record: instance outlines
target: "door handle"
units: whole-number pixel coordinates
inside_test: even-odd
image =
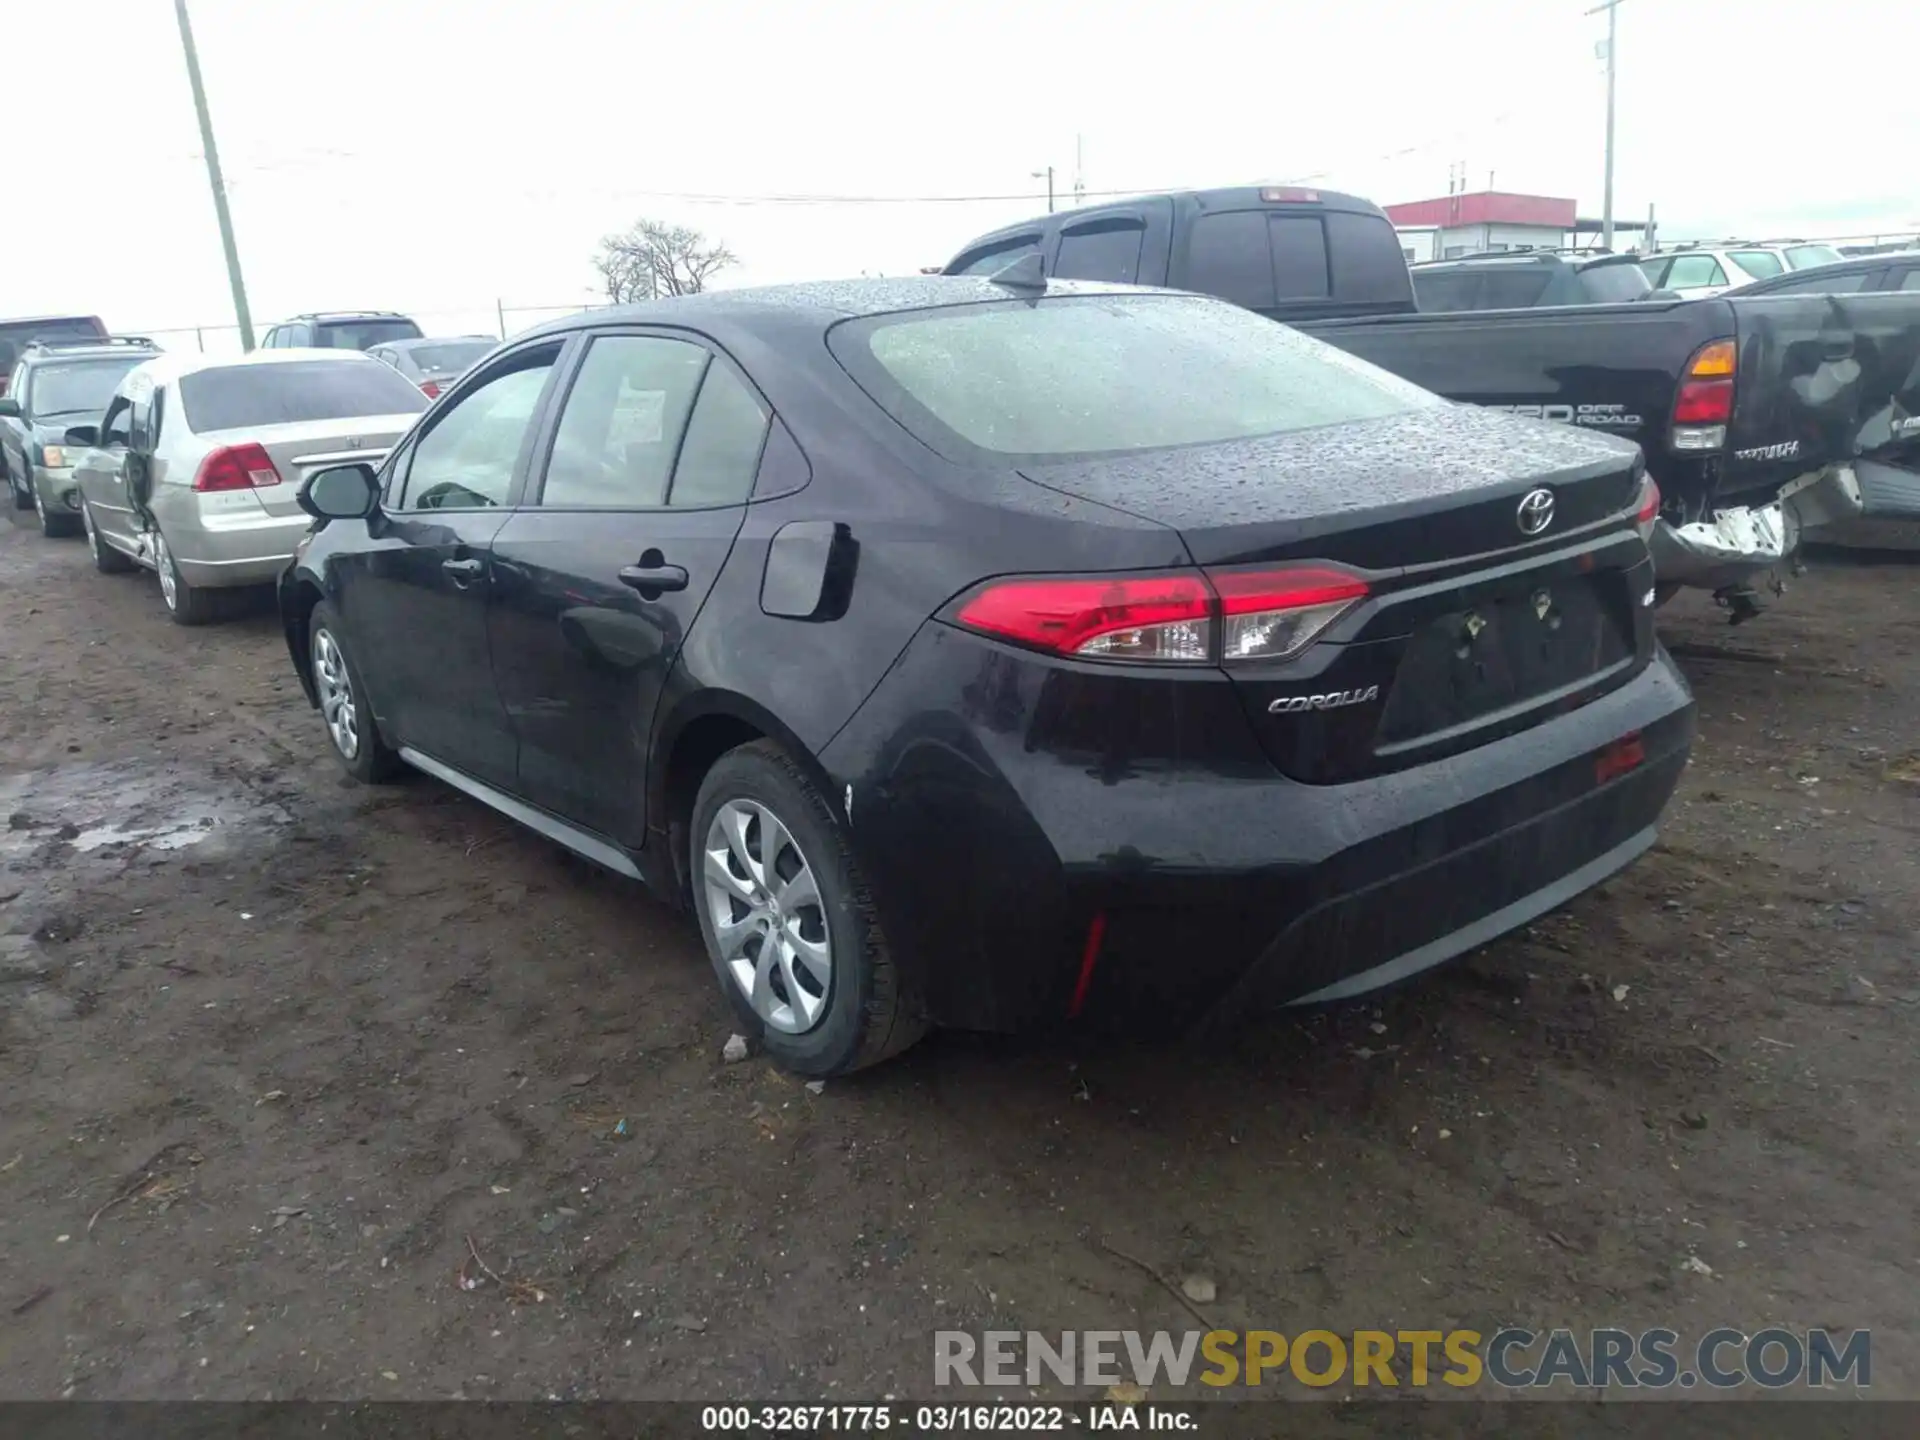
[[[443,562],[443,570],[457,580],[471,580],[480,576],[484,567],[482,562],[479,558],[449,559]]]
[[[689,583],[689,572],[682,566],[663,564],[624,567],[617,574],[622,583],[642,593],[655,592],[684,591]]]

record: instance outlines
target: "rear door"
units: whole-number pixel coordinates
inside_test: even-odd
[[[518,794],[553,813],[635,849],[645,841],[646,763],[662,686],[739,532],[772,411],[724,353],[685,332],[609,329],[594,333],[569,382],[527,499],[493,540],[495,602],[490,621],[495,683],[520,741]]]
[[[404,444],[389,466],[383,509],[366,523],[371,544],[342,553],[336,560],[348,631],[357,648],[380,720],[390,738],[503,791],[514,790],[518,745],[492,679],[486,614],[492,597],[491,546],[521,491],[534,438],[566,341],[557,339],[517,347],[477,373]]]

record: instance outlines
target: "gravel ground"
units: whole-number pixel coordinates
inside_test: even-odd
[[[690,922],[433,781],[364,790],[339,776],[292,674],[270,605],[206,631],[171,626],[150,576],[97,576],[82,549],[0,524],[0,1087],[0,1396],[25,1397],[877,1398],[928,1394],[935,1329],[1190,1328],[1192,1318],[1151,1274],[1211,1277],[1220,1328],[1667,1325],[1691,1335],[1720,1324],[1873,1327],[1874,1394],[1919,1396],[1920,980],[1913,941],[1920,914],[1920,569],[1838,562],[1816,568],[1762,619],[1736,630],[1687,596],[1662,621],[1702,703],[1702,738],[1658,849],[1628,873],[1539,924],[1410,987],[1324,1015],[1263,1025],[1209,1049],[937,1036],[898,1062],[814,1094],[760,1062],[722,1063],[728,1021]]]

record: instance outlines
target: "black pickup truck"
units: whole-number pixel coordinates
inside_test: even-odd
[[[1653,547],[1664,584],[1712,588],[1742,618],[1756,609],[1751,583],[1792,559],[1803,531],[1856,517],[1868,497],[1914,495],[1920,464],[1920,294],[1857,294],[1680,300],[1462,313],[1419,314],[1400,239],[1377,206],[1355,197],[1293,186],[1167,193],[1045,216],[977,238],[945,267],[947,273],[990,274],[1036,254],[1049,277],[1168,286],[1216,295],[1281,320],[1451,399],[1606,431],[1638,441],[1665,500]]]

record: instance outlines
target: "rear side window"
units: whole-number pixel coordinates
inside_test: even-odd
[[[1897,288],[1902,291],[1920,291],[1920,268],[1911,268],[1906,271]]]
[[[1703,288],[1711,286],[1725,286],[1727,282],[1724,270],[1714,256],[1694,254],[1675,257],[1667,273],[1663,287],[1676,290]]]
[[[1636,262],[1622,262],[1591,265],[1580,272],[1581,287],[1590,303],[1622,303],[1638,300],[1653,289],[1644,272]]]
[[[1769,278],[1784,273],[1786,267],[1779,256],[1767,251],[1744,250],[1729,252],[1730,256],[1740,268],[1755,279]]]
[[[179,381],[180,400],[189,429],[198,433],[312,421],[418,413],[429,403],[420,390],[387,366],[356,359],[340,360],[317,359],[223,367],[190,373]]]
[[[1529,308],[1541,302],[1554,278],[1554,271],[1549,267],[1535,263],[1509,267],[1502,262],[1481,272],[1481,288],[1472,307],[1479,310]]]
[[[1839,262],[1844,258],[1838,250],[1826,245],[1788,246],[1785,252],[1789,269],[1796,270]]]
[[[675,456],[710,355],[704,348],[687,342],[651,336],[605,335],[595,338],[571,386],[556,430],[540,502],[545,506],[649,508],[664,504]]]
[[[910,432],[948,458],[975,464],[1118,453],[1238,439],[1382,417],[1443,404],[1438,397],[1325,344],[1232,305],[1201,298],[1143,296],[1063,298],[899,313],[846,322],[829,332],[830,349],[861,385]]]
[[[1144,226],[1135,220],[1102,223],[1067,232],[1062,238],[1053,273],[1061,278],[1131,284],[1137,281]]]
[[[988,249],[963,257],[956,268],[950,267],[948,273],[960,275],[986,275],[994,273],[1027,254],[1036,253],[1040,247],[1040,236],[1035,234],[998,242]]]
[[[743,504],[753,486],[770,418],[758,398],[725,362],[715,359],[707,368],[676,463],[669,495],[670,505],[692,507]]]
[[[1829,294],[1852,293],[1861,291],[1869,274],[1862,270],[1825,277],[1815,270],[1805,275],[1782,281],[1768,287],[1765,293],[1770,295],[1789,294]]]

